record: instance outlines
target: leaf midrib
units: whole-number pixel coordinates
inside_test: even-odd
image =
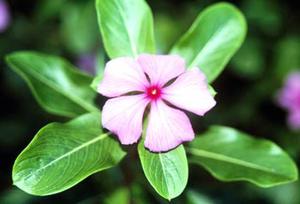
[[[167,178],[166,171],[164,164],[162,160],[162,156],[160,152],[159,155],[158,153],[160,163],[162,167],[162,171],[163,173],[164,179],[163,179],[166,186],[167,191],[168,195],[168,199],[170,199],[170,194],[167,182]]]
[[[108,134],[102,134],[89,141],[85,142],[68,152],[60,156],[47,164],[46,165],[39,168],[35,171],[34,172],[33,174],[36,174],[45,169],[53,165],[63,159],[79,151],[84,148],[108,137]],[[32,174],[30,174],[23,179],[21,180],[26,180],[31,177],[32,177]]]
[[[62,89],[60,89],[54,84],[53,84],[43,77],[43,76],[36,72],[30,69],[26,69],[25,73],[27,71],[37,80],[38,80],[44,84],[51,88],[57,92],[62,94],[64,96],[69,99],[76,104],[77,104],[86,110],[90,112],[97,111],[97,109],[91,105],[86,103],[79,98],[70,94],[66,92]],[[15,63],[11,61],[15,68],[16,69],[21,71],[23,69],[18,69],[16,65],[14,65]]]
[[[273,171],[274,170],[264,167],[260,166],[256,164],[241,160],[236,158],[230,157],[225,155],[207,151],[205,150],[201,150],[189,147],[187,150],[190,153],[195,155],[196,156],[207,158],[214,160],[225,162],[238,165],[243,167],[247,167],[252,169],[257,170],[275,175],[277,175],[287,178],[286,176]]]
[[[125,31],[127,32],[125,32],[128,38],[132,52],[133,56],[136,57],[137,55],[136,45],[134,44],[129,31],[128,26],[126,23],[126,19],[122,8],[120,8],[119,4],[116,3],[116,7],[119,12],[121,16],[122,22],[125,28]]]

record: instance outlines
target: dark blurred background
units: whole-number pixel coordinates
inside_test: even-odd
[[[71,189],[59,194],[45,197],[37,197],[26,194],[12,185],[11,176],[13,163],[17,156],[27,145],[39,129],[47,123],[55,121],[66,121],[66,119],[48,114],[40,108],[30,92],[25,82],[7,67],[4,60],[5,55],[16,50],[35,50],[64,57],[83,70],[93,74],[103,66],[103,62],[108,59],[104,52],[98,28],[93,0],[28,0],[24,1],[16,0],[0,0],[8,5],[10,20],[7,26],[0,33],[0,97],[1,107],[0,130],[0,203],[7,204],[52,203],[78,203],[82,204],[99,203],[129,203],[167,203],[156,194],[151,188],[144,177],[138,160],[132,162],[133,158],[127,158],[121,162],[120,166],[94,175],[90,177]],[[236,5],[245,14],[248,24],[248,33],[244,44],[228,65],[223,73],[212,85],[218,93],[216,97],[218,105],[204,118],[193,118],[193,125],[197,131],[203,131],[208,125],[217,124],[232,126],[261,138],[266,138],[275,142],[283,148],[299,163],[300,139],[300,132],[290,129],[286,122],[287,113],[279,107],[276,101],[276,96],[288,74],[294,70],[300,70],[300,8],[297,1],[262,0],[229,1]],[[190,166],[190,176],[187,188],[181,196],[171,202],[178,203],[197,203],[201,204],[214,203],[245,203],[296,204],[300,203],[300,183],[298,182],[268,189],[262,189],[244,182],[224,183],[216,180],[203,169],[197,166]],[[167,53],[171,46],[186,30],[191,24],[195,18],[204,7],[219,1],[207,0],[148,0],[154,14],[156,40],[159,53]]]

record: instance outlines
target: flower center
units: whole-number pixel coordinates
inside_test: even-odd
[[[161,88],[155,85],[156,86],[153,86],[147,87],[146,92],[147,97],[151,99],[152,100],[157,100],[161,95]]]

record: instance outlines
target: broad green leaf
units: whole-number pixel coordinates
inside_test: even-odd
[[[65,190],[73,186],[92,174],[114,166],[124,157],[125,153],[120,147],[118,142],[113,139],[107,134],[102,132],[100,125],[100,114],[96,113],[90,113],[79,117],[65,124],[55,123],[51,123],[40,130],[25,150],[19,155],[14,164],[13,169],[13,184],[26,192],[35,195],[48,195],[57,193]]]
[[[93,101],[96,94],[89,86],[92,80],[92,78],[82,73],[66,61],[61,58],[40,53],[34,52],[17,52],[7,56],[6,60],[10,67],[24,79],[28,84],[33,94],[40,105],[46,110],[51,113],[64,116],[73,117],[88,112],[97,111],[97,108],[93,105]]]
[[[102,81],[103,77],[103,73],[101,73],[97,75],[93,80],[90,86],[93,90],[97,91],[97,88],[100,82]]]
[[[110,58],[114,58],[124,56],[136,56],[140,53],[151,53],[155,52],[155,46],[153,28],[153,20],[152,13],[147,3],[143,0],[97,0],[96,5],[98,20],[104,46]]]
[[[214,97],[216,94],[217,96],[217,93],[214,88],[210,85],[208,85],[208,87],[210,94]]]
[[[244,133],[238,131],[232,128],[219,126],[214,126],[205,133],[195,139],[187,150],[191,154],[190,161],[193,163],[199,164],[205,168],[215,177],[223,181],[234,181],[241,180],[248,181],[262,187],[269,187],[297,180],[298,175],[296,165],[292,160],[282,149],[272,142],[262,139],[255,139]]]
[[[228,3],[218,3],[209,7],[202,12],[200,14],[190,28],[173,48],[172,47],[171,53],[179,55],[186,59],[188,67],[191,68],[197,66],[205,73],[208,79],[208,82],[212,82],[221,72],[230,59],[242,44],[246,34],[246,24],[243,14],[235,7]]]
[[[162,153],[153,153],[145,149],[143,142],[139,142],[138,149],[140,159],[144,173],[146,177],[154,189],[163,197],[170,200],[178,196],[182,193],[186,186],[188,178],[188,165],[185,151],[182,145],[168,152]]]

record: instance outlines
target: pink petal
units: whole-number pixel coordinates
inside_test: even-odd
[[[216,103],[209,91],[205,76],[198,68],[196,68],[186,72],[181,75],[169,86],[163,89],[163,98],[172,104],[178,107],[189,111],[202,116],[213,107],[214,107]]]
[[[180,57],[176,55],[158,55],[142,54],[137,59],[143,69],[145,73],[147,73],[149,77],[152,84],[159,85],[161,86],[165,84],[170,80],[176,77],[185,71],[185,61]]]
[[[285,108],[289,110],[300,109],[297,107],[300,107],[300,72],[294,72],[290,74],[289,75],[285,83],[284,87],[279,91],[277,100],[278,100],[279,105],[280,105],[284,108]]]
[[[185,141],[191,141],[194,137],[194,133],[189,120],[185,113],[179,110],[171,108],[165,104],[161,99],[151,104],[151,108],[149,117],[149,121],[147,129],[145,141],[144,145],[150,150],[154,152],[158,152],[167,151],[174,148],[180,144]]]
[[[103,108],[102,117],[102,122],[103,126],[118,136],[119,139],[122,144],[131,144],[137,142],[137,141],[141,135],[142,131],[142,125],[143,115],[146,107],[148,103],[148,100],[146,100],[144,95],[134,95],[130,96],[123,96],[107,100]]]
[[[112,97],[119,96],[126,93],[134,91],[144,91],[145,87],[148,83],[147,79],[142,69],[139,65],[134,58],[126,57],[121,57],[112,60],[107,63],[105,69],[103,80],[98,87],[98,92],[108,97]]]

